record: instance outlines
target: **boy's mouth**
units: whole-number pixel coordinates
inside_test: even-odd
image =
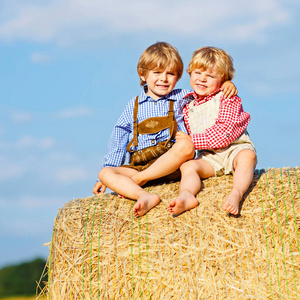
[[[158,88],[162,89],[166,89],[170,86],[166,85],[156,85]]]
[[[207,86],[200,84],[196,84],[196,86],[200,89],[206,89],[207,87]]]

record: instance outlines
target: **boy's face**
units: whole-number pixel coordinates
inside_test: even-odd
[[[222,78],[219,73],[217,68],[215,65],[211,68],[206,69],[208,70],[198,69],[196,69],[191,72],[190,77],[190,84],[193,90],[201,97],[206,96],[210,94],[222,86],[223,83]]]
[[[164,96],[171,92],[175,87],[178,80],[178,77],[177,72],[175,72],[167,68],[164,70],[158,69],[150,70],[147,77],[141,76],[142,80],[144,80],[148,86],[148,90],[147,95],[152,97],[155,100],[159,99],[159,98]]]

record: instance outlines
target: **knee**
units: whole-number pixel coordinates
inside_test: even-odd
[[[98,176],[101,182],[103,182],[108,175],[111,174],[112,170],[112,168],[110,167],[103,167],[105,168],[101,169]]]
[[[246,156],[248,161],[256,165],[257,161],[257,157],[255,152],[249,149],[249,150],[246,151]]]
[[[195,169],[194,162],[193,160],[190,160],[184,163],[180,166],[180,171],[182,172],[186,172],[186,171],[191,169]]]
[[[193,142],[189,139],[184,139],[175,143],[175,144],[177,148],[178,153],[183,156],[187,159],[192,159],[194,156],[195,148]]]
[[[240,162],[249,163],[247,164],[251,165],[255,166],[257,162],[257,158],[256,153],[252,150],[248,149],[244,149],[246,150],[242,150],[239,154],[238,152],[237,161],[236,160],[237,164],[240,160]]]

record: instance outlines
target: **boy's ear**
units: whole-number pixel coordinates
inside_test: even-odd
[[[140,77],[145,83],[146,81],[146,77],[142,75],[140,75]]]

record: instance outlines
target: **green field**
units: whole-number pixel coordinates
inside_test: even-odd
[[[45,290],[45,284],[47,281],[47,276],[45,275],[41,278],[44,273],[46,262],[44,259],[38,258],[28,262],[24,262],[19,264],[3,267],[0,271],[0,299],[15,300],[31,300],[36,299],[36,296],[33,296],[37,293],[42,295],[40,291]]]

